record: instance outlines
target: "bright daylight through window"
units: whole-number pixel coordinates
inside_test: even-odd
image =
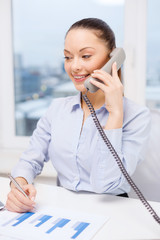
[[[160,109],[160,53],[159,55],[160,49],[160,30],[159,32],[160,26],[160,16],[159,12],[160,6],[160,1],[158,0],[148,0],[148,10],[147,15],[148,13],[147,24],[147,74],[147,80],[146,95],[147,103],[148,107],[152,108],[156,108]]]

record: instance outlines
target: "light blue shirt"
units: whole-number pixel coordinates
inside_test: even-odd
[[[120,170],[115,160],[99,134],[92,119],[91,115],[86,119],[82,129],[83,115],[83,111],[81,107],[80,94],[79,95],[63,98],[54,99],[51,105],[44,116],[40,119],[34,132],[30,140],[30,144],[28,148],[22,155],[19,162],[15,167],[12,172],[13,177],[23,176],[30,184],[39,173],[40,174],[46,161],[50,160],[57,172],[61,186],[68,189],[76,191],[89,191],[99,193],[107,193],[117,195],[125,192],[129,192],[130,188],[126,180]],[[105,130],[106,135],[117,152],[129,174],[132,175],[134,172],[138,163],[144,158],[145,149],[150,127],[150,113],[148,108],[140,106],[124,97],[123,103],[124,109],[124,114],[123,127],[118,129],[109,130]],[[105,126],[108,116],[108,112],[104,106],[95,111],[102,126]]]

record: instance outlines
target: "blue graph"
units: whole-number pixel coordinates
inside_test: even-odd
[[[48,235],[50,233],[57,228],[61,228],[65,226],[69,221],[70,223],[70,220],[69,219],[65,219],[63,218],[61,219],[51,228],[47,231],[46,232]]]
[[[46,226],[52,226],[44,232],[47,234],[50,234],[55,230],[58,228],[62,229],[63,228],[70,222],[74,222],[70,219],[66,218],[57,218],[57,219],[53,221],[53,216],[44,214],[39,214],[38,216],[33,212],[26,212],[28,213],[20,214],[6,222],[2,225],[4,227],[8,225],[15,227],[19,226],[26,221],[26,228],[27,226],[27,224],[36,228],[38,228],[40,227],[48,221],[49,221],[49,225]],[[78,236],[88,227],[90,223],[84,222],[77,222],[73,225],[69,225],[69,228],[74,230],[74,235],[70,236],[70,239],[78,239]],[[30,221],[27,221],[30,217],[34,217],[35,215],[35,218]],[[73,232],[72,233],[73,235]]]
[[[79,225],[74,228],[74,230],[78,231],[70,238],[74,239],[78,237],[84,230],[85,228],[89,226],[90,223],[82,222],[80,222]]]
[[[35,213],[32,212],[28,212],[24,214],[18,218],[16,219],[18,220],[17,223],[16,223],[11,226],[16,226],[20,224],[24,221],[30,217]]]
[[[30,217],[36,213],[30,212],[28,212],[24,214],[23,215],[19,214],[15,217],[4,223],[2,226],[4,226],[8,225],[16,220],[19,220],[14,224],[11,226],[16,226],[23,222]]]
[[[33,222],[39,221],[39,223],[35,225],[35,227],[39,227],[46,222],[51,218],[53,217],[49,215],[41,215],[37,217],[32,221],[29,223],[35,223]]]

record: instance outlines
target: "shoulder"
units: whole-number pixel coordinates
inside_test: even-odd
[[[51,103],[49,107],[47,108],[45,113],[42,116],[39,121],[39,123],[43,123],[47,122],[51,124],[53,122],[60,118],[64,118],[72,112],[73,106],[78,105],[80,101],[80,97],[77,95],[73,96],[71,96],[58,98],[54,98]]]
[[[48,109],[46,114],[51,114],[51,115],[60,113],[61,112],[71,112],[71,111],[73,107],[73,106],[77,104],[77,105],[80,104],[80,99],[79,95],[74,95],[76,96],[72,96],[57,98],[53,99]]]
[[[77,95],[73,96],[72,96],[57,98],[53,99],[50,107],[53,108],[53,107],[55,108],[57,107],[58,109],[62,107],[64,108],[64,107],[68,108],[67,107],[71,108],[69,107],[73,107],[73,105],[77,103],[78,105],[79,96]]]

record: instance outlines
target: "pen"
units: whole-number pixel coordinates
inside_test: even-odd
[[[9,177],[11,181],[15,186],[23,195],[29,199],[28,195],[27,195],[18,183],[9,173],[8,176]]]

